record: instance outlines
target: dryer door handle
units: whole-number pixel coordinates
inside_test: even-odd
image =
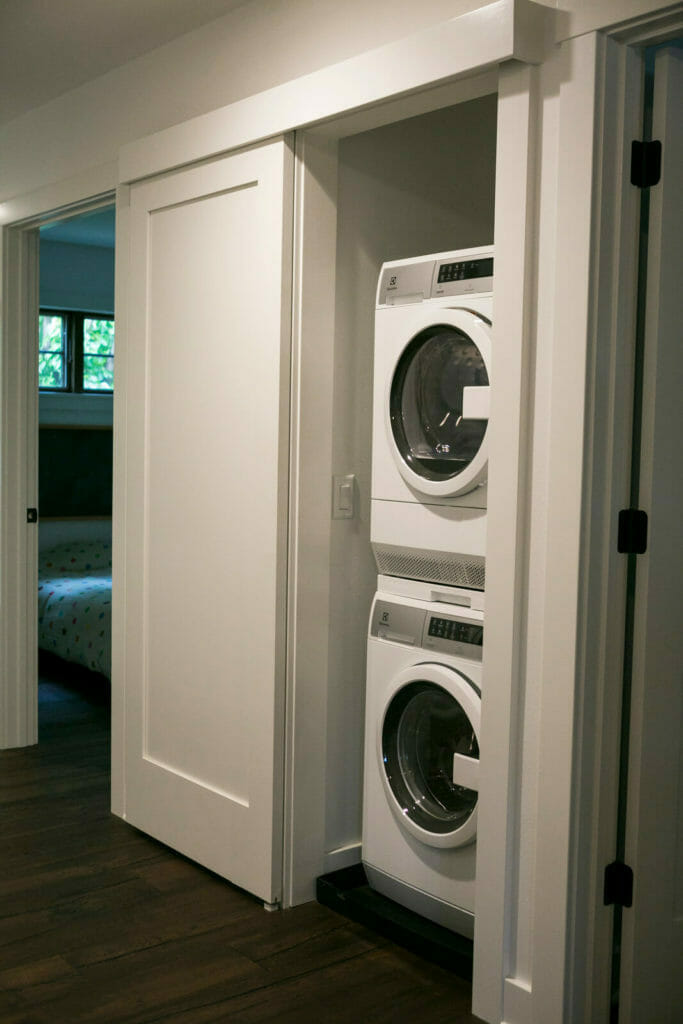
[[[479,788],[479,759],[466,756],[458,753],[454,753],[453,758],[453,781],[455,784],[478,792]]]
[[[489,420],[490,398],[490,386],[486,385],[479,385],[477,386],[467,386],[463,387],[462,419]]]

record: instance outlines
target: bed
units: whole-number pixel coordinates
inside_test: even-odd
[[[63,542],[39,553],[38,610],[38,648],[111,678],[111,543],[101,540]]]

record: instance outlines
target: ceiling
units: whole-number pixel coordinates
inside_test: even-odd
[[[128,62],[247,3],[252,0],[0,0],[0,124],[5,123],[110,70]]]
[[[107,207],[49,224],[40,229],[41,241],[48,241],[113,248],[115,243],[115,205]]]

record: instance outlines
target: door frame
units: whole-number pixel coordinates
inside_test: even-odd
[[[334,470],[332,445],[334,397],[338,146],[343,138],[498,91],[498,71],[489,71],[302,130],[296,133],[295,208],[295,246],[292,361],[293,375],[290,489],[289,622],[287,708],[288,728],[285,767],[285,819],[290,823],[285,842],[285,905],[293,905],[315,898],[315,878],[360,861],[360,839],[333,850],[327,849],[325,836],[327,689],[320,681],[327,679],[330,634],[329,597],[333,584],[330,557],[333,527],[330,511],[329,488],[320,486],[320,480],[331,481]],[[361,496],[361,507],[369,506],[369,493]],[[321,433],[330,443],[319,444]],[[367,530],[369,552],[369,521],[363,524]]]
[[[0,493],[3,497],[0,509],[0,566],[0,653],[0,748],[32,745],[38,741],[37,582],[38,538],[39,525],[27,524],[27,508],[38,507],[38,377],[39,229],[44,225],[90,212],[113,202],[114,193],[109,191],[54,207],[41,205],[51,199],[66,199],[58,190],[49,190],[43,197],[32,197],[33,202],[15,204],[22,216],[2,229],[3,296],[2,311],[2,436],[0,452]]]

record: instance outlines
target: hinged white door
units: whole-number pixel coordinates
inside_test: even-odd
[[[683,321],[683,305],[680,280],[683,230],[681,175],[683,167],[683,53],[673,47],[656,55],[652,138],[662,142],[661,181],[650,188],[640,490],[639,505],[648,515],[648,546],[637,563],[628,802],[626,817],[626,861],[634,870],[633,906],[623,916],[620,1012],[622,1024],[674,1024],[680,1020],[683,1007],[683,713],[681,609],[683,605],[683,560],[681,442],[683,431],[681,325]]]
[[[114,551],[113,806],[127,821],[270,903],[281,895],[283,712],[291,268],[292,152],[286,140],[280,139],[254,148],[122,188],[118,263],[120,308],[117,312],[117,444],[115,482],[117,532]]]

